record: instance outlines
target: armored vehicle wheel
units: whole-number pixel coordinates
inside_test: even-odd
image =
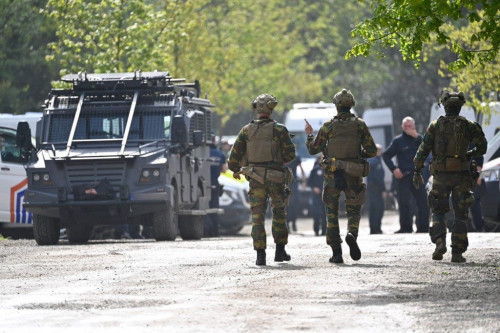
[[[173,241],[177,236],[177,215],[175,211],[171,205],[167,203],[165,209],[153,213],[153,223],[152,227],[153,231],[153,237],[158,241]]]
[[[75,225],[68,226],[66,229],[67,237],[70,244],[83,244],[87,243],[90,238],[92,234],[93,228],[92,226],[83,225],[79,225],[75,224]]]
[[[180,235],[183,240],[198,240],[202,238],[204,231],[204,224],[205,216],[181,216],[179,223],[179,227]]]
[[[39,215],[33,214],[33,231],[34,237],[38,245],[53,245],[57,244],[59,239],[60,233],[60,224],[58,219],[50,217]]]

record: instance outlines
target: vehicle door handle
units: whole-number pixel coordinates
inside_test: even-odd
[[[1,167],[1,170],[4,171],[10,171],[10,168],[8,167]]]

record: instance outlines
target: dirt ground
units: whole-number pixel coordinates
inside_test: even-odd
[[[470,233],[470,249],[465,255],[467,264],[451,264],[449,250],[442,262],[431,261],[432,246],[427,234],[392,234],[397,228],[397,215],[387,211],[383,224],[384,235],[369,235],[367,218],[362,218],[359,242],[363,255],[360,261],[354,262],[349,258],[347,246],[343,243],[345,264],[335,266],[327,261],[331,254],[324,237],[314,237],[311,219],[300,219],[297,233],[291,234],[287,248],[293,259],[288,263],[272,262],[275,245],[268,237],[268,266],[255,267],[255,253],[252,249],[249,226],[237,236],[189,241],[162,242],[147,241],[95,241],[85,245],[73,246],[63,242],[56,246],[37,246],[34,240],[0,240],[0,332],[37,331],[71,328],[71,331],[118,331],[129,330],[166,332],[207,331],[261,332],[265,331],[468,332],[500,332],[500,233]],[[340,224],[344,230],[346,223],[344,218]]]

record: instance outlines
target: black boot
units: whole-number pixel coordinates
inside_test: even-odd
[[[435,243],[436,245],[434,253],[432,255],[432,259],[435,260],[442,260],[443,258],[443,253],[444,255],[447,251],[445,238],[438,238]]]
[[[347,234],[345,239],[350,249],[350,255],[352,259],[356,261],[360,259],[361,257],[361,252],[356,240],[356,238],[351,232],[347,233]]]
[[[265,249],[257,249],[257,254],[256,265],[262,265],[262,266],[266,265],[266,254]]]
[[[289,261],[291,260],[291,256],[286,253],[285,249],[285,245],[281,244],[276,244],[276,248],[275,257],[274,261],[277,262]]]
[[[464,263],[466,262],[466,258],[463,257],[462,252],[461,250],[453,248],[452,251],[451,262],[460,263]]]
[[[338,263],[336,264],[344,263],[342,256],[342,250],[340,247],[337,249],[332,248],[333,252],[333,255],[329,260],[330,263]]]

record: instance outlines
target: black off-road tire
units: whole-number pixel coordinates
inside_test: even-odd
[[[183,216],[179,218],[179,227],[180,235],[183,240],[200,240],[203,236],[204,232],[204,228],[205,216],[201,215],[202,216]]]
[[[33,231],[34,237],[38,245],[54,245],[58,243],[60,235],[60,224],[58,219],[56,218],[39,215],[33,214]]]
[[[81,225],[73,224],[75,225],[67,226],[66,228],[66,232],[69,244],[83,244],[87,243],[91,236],[93,231],[93,226]]]
[[[164,209],[158,211],[153,213],[152,221],[153,220],[152,226],[153,236],[155,240],[160,241],[174,241],[177,236],[177,215],[174,208],[168,202]]]

